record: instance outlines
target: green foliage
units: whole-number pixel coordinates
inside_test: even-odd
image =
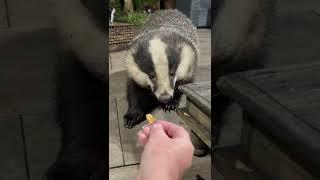
[[[116,12],[118,12],[122,11],[121,2],[121,0],[109,0],[109,7],[111,7],[115,8]]]
[[[149,15],[148,14],[148,13],[139,12],[135,12],[129,13],[127,15],[123,13],[118,12],[118,15],[116,15],[114,21],[116,22],[120,22],[132,24],[137,25],[141,25],[145,23]]]
[[[143,6],[144,5],[143,0],[133,0],[133,3],[135,10],[141,10]]]
[[[128,23],[136,25],[141,25],[145,23],[148,17],[148,13],[144,13],[143,11],[145,6],[152,6],[156,4],[160,0],[132,0],[134,7],[135,11],[131,13],[125,13],[123,10],[122,4],[122,0],[109,0],[109,7],[111,7],[115,8],[116,12],[115,13],[114,22],[119,22]]]
[[[142,8],[145,6],[151,6],[157,3],[158,3],[159,0],[133,0],[133,3],[135,10],[143,10]]]

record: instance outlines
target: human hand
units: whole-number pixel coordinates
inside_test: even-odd
[[[164,178],[169,180],[174,179],[176,180],[181,178],[183,174],[187,169],[191,167],[192,160],[194,149],[190,139],[189,133],[182,127],[166,121],[162,121],[158,120],[156,123],[150,126],[145,126],[142,130],[138,132],[138,141],[144,148],[141,159],[140,168],[138,175],[138,179],[159,179]]]

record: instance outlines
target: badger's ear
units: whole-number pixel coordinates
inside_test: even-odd
[[[189,79],[193,77],[195,65],[196,63],[195,57],[195,53],[193,49],[190,45],[186,44],[182,44],[181,46],[180,57],[181,57],[179,65],[176,72],[176,79],[177,81]]]
[[[125,60],[126,64],[127,74],[128,72],[128,77],[132,79],[138,84],[142,87],[146,87],[150,86],[150,88],[153,88],[154,85],[153,84],[149,78],[147,74],[142,71],[141,70],[136,63],[134,59],[134,50],[128,50]]]

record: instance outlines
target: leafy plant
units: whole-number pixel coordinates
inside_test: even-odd
[[[143,10],[143,7],[146,6],[151,6],[157,3],[158,3],[159,0],[133,0],[133,3],[135,10]]]
[[[109,0],[109,7],[111,8],[115,8],[116,12],[118,12],[122,11],[122,7],[121,0]]]
[[[140,25],[144,24],[148,18],[148,13],[140,12],[134,12],[126,14],[122,13],[118,13],[117,17],[116,15],[115,17],[115,21],[117,22],[130,23],[128,24]]]

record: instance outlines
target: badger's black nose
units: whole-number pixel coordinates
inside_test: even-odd
[[[167,103],[172,100],[172,96],[168,94],[164,94],[164,95],[159,96],[159,101],[163,103]]]

